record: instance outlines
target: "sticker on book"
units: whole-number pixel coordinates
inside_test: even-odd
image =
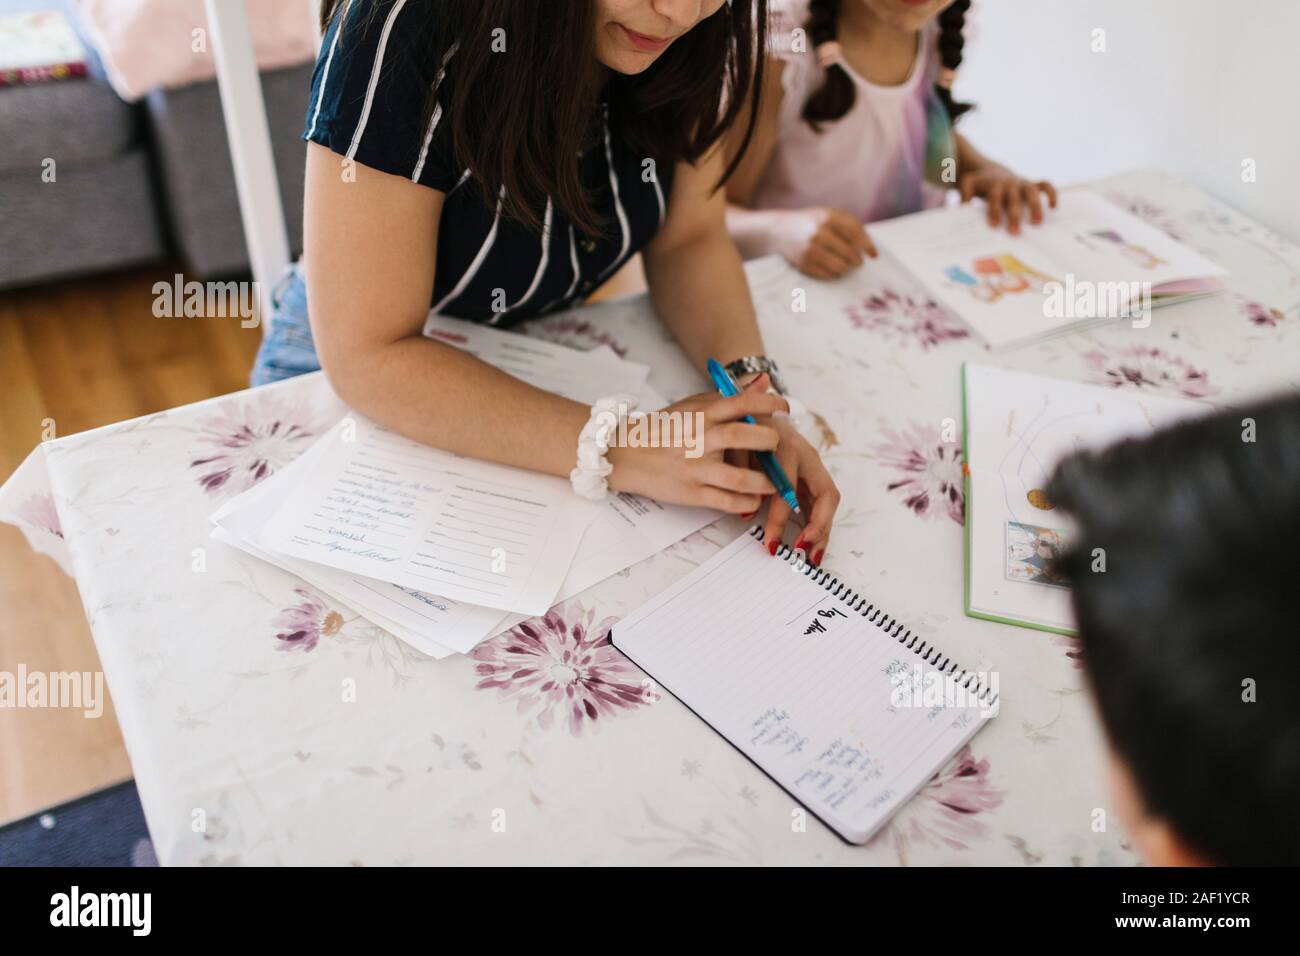
[[[1068,548],[1071,542],[1066,532],[1046,527],[1008,520],[1006,524],[1006,576],[1008,580],[1066,588],[1066,582],[1057,569],[1056,562]]]

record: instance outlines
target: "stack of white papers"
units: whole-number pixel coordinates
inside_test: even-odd
[[[244,494],[229,501],[212,516],[215,538],[296,574],[318,590],[433,657],[466,652],[490,636],[649,557],[715,520],[719,514],[706,509],[674,507],[623,493],[598,503],[577,497],[565,479],[473,459],[421,445],[354,413],[341,420],[298,460]],[[463,349],[529,383],[586,404],[619,391],[641,396],[641,409],[661,408],[665,401],[646,385],[647,367],[622,359],[606,348],[585,352],[458,320],[430,316],[424,334]]]

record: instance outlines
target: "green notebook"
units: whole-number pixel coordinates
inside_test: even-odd
[[[1060,460],[1077,451],[1100,448],[1129,437],[1144,436],[1165,425],[1214,410],[1206,403],[1074,382],[965,362],[962,373],[965,479],[965,606],[968,616],[1068,635],[1075,633],[1069,590],[1053,571],[1053,557],[1072,544],[1072,526],[1046,496],[1047,483]],[[1093,555],[1095,569],[1104,572],[1105,552]]]

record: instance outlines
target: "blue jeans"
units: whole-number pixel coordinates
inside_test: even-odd
[[[289,267],[273,289],[271,299],[272,309],[270,318],[250,376],[251,384],[257,386],[311,372],[320,368],[308,320],[307,297],[305,282],[299,267],[296,263]]]

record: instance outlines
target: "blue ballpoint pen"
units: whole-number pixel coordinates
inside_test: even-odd
[[[765,473],[783,499],[796,514],[801,512],[793,486],[773,453],[759,450],[756,455]],[[741,394],[741,390],[724,367],[711,357],[707,363],[707,370],[719,392],[724,396],[730,397]],[[751,424],[758,424],[752,416],[746,415],[741,420]]]

